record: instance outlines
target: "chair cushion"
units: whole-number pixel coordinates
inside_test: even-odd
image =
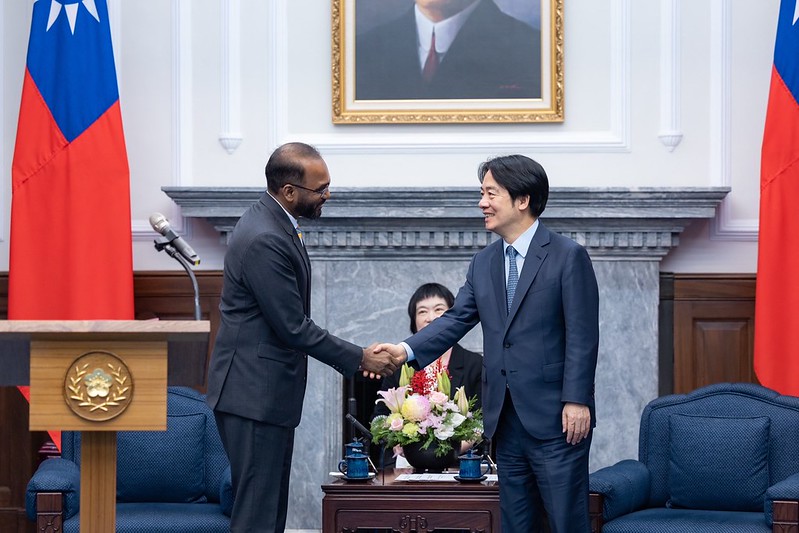
[[[768,447],[770,421],[768,417],[737,418],[731,417],[715,417],[672,414],[669,418],[669,499],[667,506],[697,509],[727,511],[762,511],[765,492],[769,484]]]
[[[766,525],[762,512],[738,512],[716,511],[681,509],[667,509],[663,507],[648,509],[622,516],[604,524],[602,533],[771,533],[771,528]]]
[[[119,502],[153,502],[184,503],[205,501],[205,436],[206,416],[202,414],[167,415],[167,431],[118,432],[118,445],[117,498]]]
[[[123,503],[116,506],[116,533],[230,533],[230,523],[229,518],[223,515],[218,504],[207,503],[199,504],[153,503]],[[80,515],[63,522],[63,533],[80,533]]]

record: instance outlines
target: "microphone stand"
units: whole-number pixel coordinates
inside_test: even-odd
[[[198,321],[201,320],[201,311],[199,297],[199,291],[196,277],[187,260],[171,245],[171,241],[161,236],[154,240],[156,251],[164,251],[181,265],[190,277],[192,283],[194,294],[194,319]]]

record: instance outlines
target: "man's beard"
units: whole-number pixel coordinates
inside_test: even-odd
[[[321,216],[322,210],[322,206],[325,202],[325,200],[319,200],[307,202],[303,201],[297,205],[297,211],[298,217],[313,220],[317,219]]]

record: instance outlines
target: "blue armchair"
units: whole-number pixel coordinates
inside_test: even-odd
[[[218,434],[213,413],[206,405],[203,396],[192,389],[181,387],[169,387],[167,398],[167,430],[163,432],[119,432],[117,439],[117,483],[116,532],[175,533],[188,532],[229,532],[229,518],[232,507],[232,494],[229,465]],[[26,497],[26,509],[29,519],[37,521],[37,526],[50,525],[50,529],[36,529],[78,533],[80,514],[80,432],[62,432],[62,457],[44,461],[29,482]],[[63,521],[63,529],[57,529],[59,520]]]
[[[659,398],[646,405],[641,418],[638,460],[626,460],[590,474],[590,482],[593,531],[607,533],[736,533],[799,532],[799,398],[783,396],[758,385],[738,383],[721,383],[701,388],[685,395],[672,395]]]

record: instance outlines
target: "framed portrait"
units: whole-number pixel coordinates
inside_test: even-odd
[[[396,123],[455,123],[562,122],[564,117],[563,31],[563,0],[332,0],[332,121],[337,124]]]

